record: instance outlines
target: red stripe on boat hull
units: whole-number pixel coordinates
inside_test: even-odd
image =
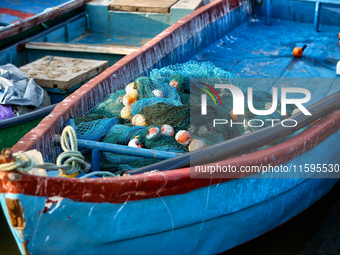
[[[59,17],[59,16],[82,6],[86,3],[90,1],[91,0],[73,0],[75,1],[70,1],[62,5],[59,5],[59,7],[55,9],[45,13],[41,13],[33,16],[35,16],[35,17],[28,20],[21,20],[4,28],[0,31],[0,40],[15,35],[35,26],[52,19]]]
[[[0,6],[0,13],[4,14],[8,14],[14,16],[19,17],[24,19],[34,16],[34,14],[27,13],[16,10],[5,8],[1,8]]]
[[[3,192],[14,193],[47,197],[55,196],[59,196],[81,202],[110,203],[123,203],[128,200],[132,201],[186,193],[196,189],[231,180],[232,179],[208,178],[202,179],[190,178],[190,168],[182,169],[123,177],[91,179],[72,179],[41,177],[28,175],[22,175],[20,181],[11,181],[9,177],[10,173],[0,172],[0,179],[2,182]],[[225,165],[229,165],[237,167],[251,165],[270,164],[273,166],[283,164],[315,147],[340,128],[340,109],[328,115],[317,123],[300,134],[285,142],[264,150],[258,151],[247,155],[218,162],[220,166]]]

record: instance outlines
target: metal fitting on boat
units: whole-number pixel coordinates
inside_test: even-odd
[[[11,181],[19,181],[21,178],[21,174],[17,173],[12,173],[8,174],[8,179]]]

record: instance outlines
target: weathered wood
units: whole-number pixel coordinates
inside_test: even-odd
[[[28,49],[47,50],[64,51],[79,52],[102,53],[110,54],[127,55],[139,48],[137,47],[126,46],[114,45],[95,45],[81,44],[61,43],[39,42],[29,42],[24,46]]]
[[[161,0],[163,1],[155,0],[146,0],[142,1],[136,0],[116,0],[116,1],[110,4],[109,6],[109,10],[115,11],[136,12],[158,13],[166,14],[170,13],[170,7],[175,4],[178,0]]]
[[[55,88],[63,90],[69,89],[76,85],[85,81],[97,75],[106,69],[109,65],[109,61],[103,61],[83,59],[62,57],[45,56],[45,57],[30,63],[20,68],[24,72],[28,75],[34,78],[35,81],[39,86],[47,88]]]

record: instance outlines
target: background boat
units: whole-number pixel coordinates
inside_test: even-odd
[[[254,238],[280,225],[306,209],[331,189],[338,180],[332,175],[323,173],[307,176],[298,174],[291,178],[257,178],[253,175],[248,178],[206,178],[196,179],[190,178],[190,168],[185,168],[123,177],[98,179],[63,179],[23,175],[15,173],[0,173],[2,186],[1,204],[22,253],[27,252],[38,254],[62,252],[85,253],[112,252],[130,254],[166,253],[171,254],[214,254],[229,249]],[[256,10],[251,8],[252,1],[213,1],[215,2],[201,8],[167,29],[144,46],[118,62],[102,74],[93,79],[73,94],[74,100],[57,106],[51,114],[12,148],[17,151],[24,151],[35,148],[42,152],[45,160],[55,161],[56,155],[52,141],[55,133],[60,133],[65,120],[77,116],[82,116],[104,99],[107,94],[114,92],[142,74],[147,75],[151,69],[194,59],[212,59],[215,53],[220,56],[224,51],[226,61],[235,63],[232,67],[235,72],[260,75],[265,74],[296,77],[328,77],[326,94],[319,94],[317,85],[312,92],[323,98],[338,91],[335,71],[327,62],[326,53],[332,51],[331,60],[339,57],[337,32],[333,27],[322,27],[321,34],[315,32],[312,24],[293,23],[267,19],[244,24],[255,13],[265,13],[277,17],[296,20],[313,21],[315,5],[304,2],[292,2],[273,1],[273,5],[259,5]],[[217,162],[221,165],[259,165],[263,163],[284,166],[321,163],[330,164],[339,164],[339,142],[340,111],[336,110],[323,117],[315,124],[287,141],[269,148],[230,159]],[[313,39],[309,48],[315,50],[305,54],[309,59],[294,60],[290,55],[291,49],[299,43],[305,43],[301,38]],[[260,55],[255,66],[248,60],[255,55]],[[82,239],[82,251],[71,245]],[[297,41],[292,40],[285,32],[290,34],[293,26]],[[60,233],[69,233],[67,240],[60,240]],[[14,203],[20,209],[15,212],[9,207]],[[247,140],[257,136],[255,132],[248,135]],[[336,100],[338,94],[334,94],[329,100]],[[249,61],[251,70],[245,73]],[[273,24],[267,27],[264,23],[269,21]],[[279,30],[283,38],[276,38]],[[321,24],[330,20],[321,18]],[[21,218],[20,222],[11,220]],[[274,174],[266,177],[278,177]],[[261,45],[261,52],[256,46]],[[221,52],[216,53],[216,46]]]
[[[144,1],[141,9],[136,1],[126,1],[122,4],[116,1],[114,6],[113,1],[57,1],[44,4],[33,1],[19,1],[13,2],[7,1],[0,3],[0,21],[3,26],[0,30],[0,66],[10,63],[18,67],[22,67],[47,56],[55,57],[55,56],[108,61],[104,66],[94,61],[93,65],[97,66],[98,70],[89,70],[75,76],[83,76],[78,84],[73,84],[71,88],[64,89],[57,84],[53,87],[46,87],[44,83],[40,83],[51,97],[53,106],[14,118],[0,121],[0,148],[11,147],[24,135],[41,121],[43,117],[50,113],[56,104],[69,95],[87,81],[120,59],[137,49],[166,28],[204,4],[201,0],[179,1],[167,1],[154,6],[154,1]],[[34,65],[30,65],[22,70],[30,70],[29,76],[42,80],[35,72]],[[48,63],[53,66],[53,60]],[[54,71],[59,72],[56,66]],[[45,74],[51,71],[46,69]]]

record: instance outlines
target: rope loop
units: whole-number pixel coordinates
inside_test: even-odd
[[[77,173],[82,172],[86,169],[87,165],[82,154],[78,151],[78,147],[76,133],[72,126],[68,126],[64,128],[61,137],[61,147],[65,151],[58,156],[56,164],[49,163],[45,163],[36,165],[28,156],[22,153],[14,153],[13,155],[16,160],[15,162],[0,164],[0,171],[8,171],[17,170],[21,172],[26,172],[34,168],[38,168],[54,170],[58,170],[64,175],[72,175]]]
[[[78,151],[78,147],[76,133],[73,127],[69,126],[66,126],[63,131],[61,137],[61,146],[64,151],[64,152],[59,155],[57,159],[57,165],[67,165],[70,167],[66,168],[59,168],[59,170],[62,174],[67,175],[72,175],[85,170],[86,166],[83,155]]]

